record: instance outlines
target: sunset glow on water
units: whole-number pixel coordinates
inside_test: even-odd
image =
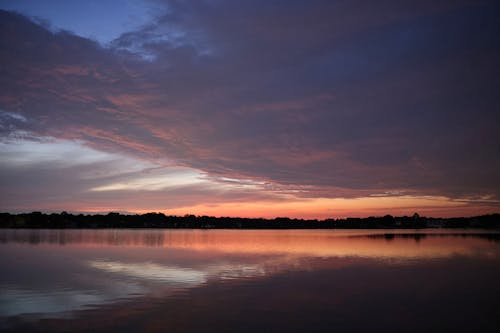
[[[252,317],[254,328],[275,328],[300,332],[300,325],[318,325],[318,331],[328,331],[331,325],[350,328],[382,325],[373,315],[382,316],[377,305],[364,303],[373,297],[380,297],[384,308],[396,308],[403,313],[393,331],[412,320],[422,320],[422,325],[436,321],[420,314],[420,307],[446,309],[457,294],[464,299],[460,313],[467,313],[483,331],[494,329],[499,304],[494,295],[498,288],[500,249],[497,233],[442,229],[433,231],[367,230],[334,231],[330,230],[269,230],[265,231],[237,230],[19,230],[5,229],[0,232],[0,264],[5,270],[0,279],[0,322],[3,328],[14,331],[63,331],[70,327],[72,331],[119,331],[130,324],[135,330],[156,331],[149,326],[154,322],[167,330],[195,331],[204,325],[211,329],[248,331],[244,317]],[[443,319],[436,323],[436,328],[455,328],[454,313],[442,309]],[[363,324],[354,319],[357,313],[344,313],[361,306],[361,315],[367,315],[367,322]],[[113,326],[99,320],[104,317],[116,322]],[[177,317],[177,311],[189,313],[184,317]],[[283,315],[297,319],[284,322]],[[295,308],[304,301],[308,308]],[[287,300],[284,308],[277,299]],[[457,331],[466,331],[471,326],[464,326]],[[271,294],[277,300],[267,299]]]

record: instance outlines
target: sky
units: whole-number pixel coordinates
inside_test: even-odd
[[[0,212],[156,212],[218,216],[319,218],[384,215],[469,216],[500,212],[500,7],[499,1],[423,0],[233,1],[229,0],[27,1],[0,1]]]

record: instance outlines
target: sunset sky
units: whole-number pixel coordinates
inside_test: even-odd
[[[0,211],[11,212],[163,212],[167,214],[260,217],[285,216],[315,218],[382,215],[470,216],[500,211],[500,5],[499,1],[423,0],[303,0],[241,0],[171,1],[167,0],[21,1],[0,0]]]

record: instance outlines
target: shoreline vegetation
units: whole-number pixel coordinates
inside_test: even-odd
[[[182,216],[171,216],[160,213],[148,213],[140,215],[127,215],[114,212],[103,214],[86,215],[82,214],[73,214],[65,212],[47,214],[39,212],[16,214],[0,213],[0,228],[69,229],[140,228],[187,229],[411,229],[434,228],[467,228],[500,229],[500,214],[493,214],[470,217],[436,218],[419,216],[416,212],[413,216],[406,216],[396,217],[389,215],[381,217],[353,218],[329,219],[320,220],[316,219],[302,219],[279,217],[273,219],[257,218],[222,217],[186,215]]]

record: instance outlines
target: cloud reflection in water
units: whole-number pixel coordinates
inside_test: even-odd
[[[192,289],[207,285],[212,282],[247,281],[268,278],[284,272],[324,269],[326,264],[331,269],[368,261],[379,265],[410,264],[440,260],[451,260],[455,257],[482,258],[495,259],[499,257],[496,234],[468,234],[464,231],[428,230],[424,233],[413,231],[398,231],[397,235],[386,234],[388,231],[270,230],[265,231],[247,230],[76,230],[0,230],[0,266],[5,270],[0,279],[0,318],[29,314],[45,317],[61,317],[71,315],[76,311],[151,297],[158,300],[179,297]]]

